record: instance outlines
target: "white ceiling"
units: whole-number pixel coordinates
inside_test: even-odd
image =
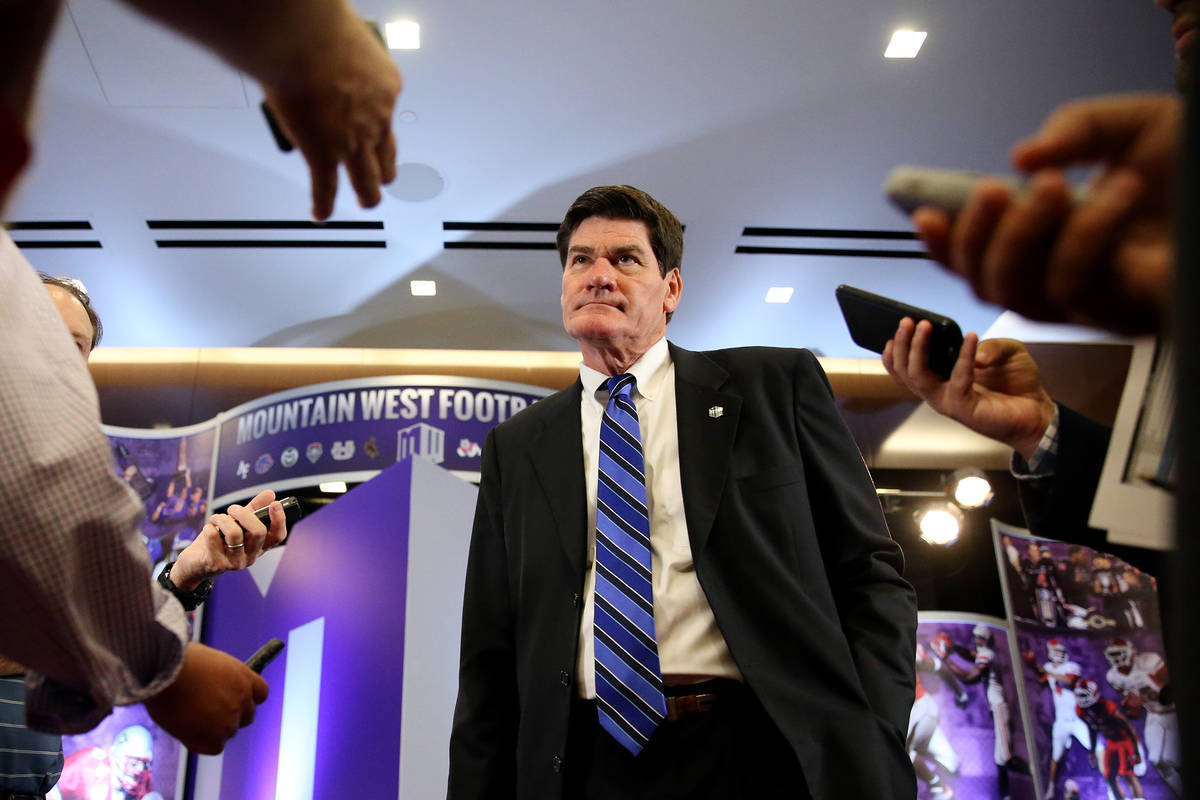
[[[55,36],[44,81],[34,166],[8,216],[11,221],[88,221],[92,231],[14,231],[15,240],[99,240],[101,249],[26,249],[41,270],[83,278],[102,314],[110,346],[316,346],[571,349],[559,323],[557,254],[550,250],[446,249],[454,241],[552,241],[552,233],[445,231],[443,221],[556,223],[573,198],[593,184],[632,182],[664,201],[686,225],[683,305],[670,326],[673,340],[697,348],[756,343],[807,346],[829,356],[864,356],[848,338],[833,299],[834,286],[848,282],[956,317],[965,330],[991,328],[999,311],[976,302],[964,287],[923,260],[865,257],[734,254],[737,245],[912,249],[912,242],[743,237],[749,227],[905,230],[905,222],[879,195],[884,174],[897,162],[1001,171],[1008,148],[1064,99],[1101,92],[1172,88],[1170,19],[1149,0],[746,1],[672,0],[495,3],[489,0],[359,0],[358,10],[369,19],[414,18],[422,24],[423,50],[392,53],[407,81],[396,112],[400,160],[436,168],[445,188],[431,200],[410,203],[388,194],[377,209],[359,210],[349,190],[340,194],[335,221],[381,221],[383,230],[151,230],[147,220],[307,220],[308,174],[298,154],[279,153],[262,119],[259,88],[199,50],[147,25],[108,0],[72,0]],[[161,248],[155,239],[381,239],[385,248]],[[894,27],[926,29],[930,36],[916,61],[885,61],[881,54]],[[797,287],[790,305],[764,305],[762,296],[772,284]],[[411,278],[438,280],[437,298],[410,297]],[[397,195],[422,190],[418,182],[396,188]]]

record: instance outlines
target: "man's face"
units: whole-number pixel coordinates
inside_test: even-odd
[[[561,301],[564,327],[568,334],[585,346],[643,352],[665,333],[666,315],[678,305],[682,283],[677,268],[664,277],[652,249],[646,225],[640,221],[590,217],[581,223],[570,238],[562,280]]]
[[[45,288],[66,324],[74,342],[84,358],[88,359],[92,350],[92,339],[94,331],[86,311],[77,299],[68,291],[58,286],[46,285]]]
[[[1175,50],[1178,70],[1177,76],[1181,89],[1188,77],[1197,52],[1197,42],[1200,37],[1200,0],[1156,0],[1157,4],[1172,14],[1173,20],[1172,32],[1175,42]]]

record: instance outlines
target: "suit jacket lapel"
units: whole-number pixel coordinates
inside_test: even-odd
[[[577,379],[575,384],[564,391],[540,401],[550,405],[545,417],[544,428],[530,442],[529,454],[554,520],[564,552],[574,568],[580,572],[584,568],[586,545],[586,489],[584,485],[582,440],[580,412],[581,384]]]
[[[670,343],[671,356],[675,366],[676,405],[681,479],[686,519],[694,559],[706,545],[726,482],[742,403],[740,396],[720,390],[727,378],[726,371],[702,354],[684,350]]]

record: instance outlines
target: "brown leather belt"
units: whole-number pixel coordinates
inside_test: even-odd
[[[667,711],[666,720],[675,721],[699,713],[710,711],[719,703],[719,695],[715,693],[700,693],[698,694],[666,697],[666,705]]]
[[[686,684],[666,687],[666,721],[676,721],[700,713],[711,711],[724,700],[731,700],[747,691],[743,683],[729,679],[715,679],[692,684]]]

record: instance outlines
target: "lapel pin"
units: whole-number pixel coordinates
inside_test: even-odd
[[[714,419],[718,418],[722,416],[724,412],[723,406],[712,406],[708,411],[709,416]]]

